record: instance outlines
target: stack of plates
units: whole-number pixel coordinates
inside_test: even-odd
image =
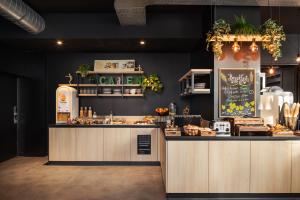
[[[204,89],[206,84],[207,83],[195,83],[194,86],[195,89]]]
[[[103,88],[102,92],[104,93],[102,94],[111,94],[112,93],[112,89],[110,88]]]
[[[121,94],[121,89],[119,88],[114,88],[113,90],[113,94]]]

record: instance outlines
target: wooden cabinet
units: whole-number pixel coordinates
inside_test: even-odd
[[[103,129],[101,128],[79,128],[77,129],[76,142],[76,160],[79,161],[103,161]]]
[[[49,131],[49,161],[76,161],[76,130],[78,129],[72,128],[50,128]]]
[[[104,161],[130,161],[130,153],[131,155],[130,147],[131,149],[130,144],[131,137],[130,132],[130,128],[107,128],[105,129],[104,130]]]
[[[291,190],[291,163],[292,156],[291,141],[251,141],[251,179],[250,192],[255,193],[289,193]]]
[[[167,193],[208,193],[208,141],[168,141],[167,144]]]
[[[209,193],[248,193],[250,184],[250,141],[210,141],[209,144]]]
[[[49,128],[49,161],[103,161],[103,129],[95,128]]]
[[[157,156],[157,128],[131,128],[131,161],[158,161]],[[147,135],[151,137],[151,150],[150,154],[139,154],[138,151],[138,136],[140,135],[142,136]]]
[[[166,142],[163,134],[165,134],[161,132],[159,135],[159,155],[161,168],[163,181],[164,181],[165,187],[165,189],[167,185],[166,180],[167,179],[166,176]]]
[[[291,192],[294,193],[300,193],[300,141],[293,141],[292,144],[292,185]]]

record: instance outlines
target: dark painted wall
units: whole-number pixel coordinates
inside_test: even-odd
[[[14,50],[6,49],[0,53],[0,59],[1,63],[0,68],[0,72],[10,73],[19,79],[18,86],[19,91],[18,94],[18,102],[20,109],[20,117],[23,117],[22,124],[18,124],[18,134],[21,134],[22,141],[24,148],[23,155],[44,155],[47,151],[47,129],[46,96],[45,66],[45,57],[43,54],[19,52]],[[9,109],[12,115],[12,108],[3,108],[4,109]],[[26,120],[24,121],[24,115],[26,112]],[[16,141],[15,143],[11,145],[16,145]],[[25,84],[29,82],[31,84]]]
[[[189,104],[189,100],[181,99],[179,96],[179,86],[178,79],[188,71],[190,57],[188,53],[114,53],[110,54],[96,53],[62,53],[58,54],[47,54],[47,65],[48,101],[47,105],[49,117],[48,123],[55,123],[55,93],[58,83],[66,83],[65,75],[72,72],[73,76],[79,64],[89,64],[93,66],[94,59],[135,59],[137,63],[141,65],[147,75],[154,73],[158,74],[164,85],[164,91],[160,94],[155,94],[151,92],[147,93],[144,98],[139,97],[135,98],[131,97],[127,98],[113,97],[87,97],[81,98],[80,105],[83,106],[92,106],[96,110],[97,114],[109,114],[111,110],[116,115],[144,115],[155,114],[154,109],[159,106],[167,106],[171,102],[175,102],[178,106],[179,113],[181,113],[182,107],[187,104]]]

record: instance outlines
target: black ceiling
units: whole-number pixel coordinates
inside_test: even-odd
[[[24,2],[25,2],[38,12],[42,13],[47,12],[114,12],[114,0],[24,0]]]
[[[278,21],[283,25],[284,29],[284,31],[288,34],[300,34],[300,9],[296,7],[275,7],[271,8],[265,7],[261,7],[261,21],[262,23],[268,19],[271,18]]]

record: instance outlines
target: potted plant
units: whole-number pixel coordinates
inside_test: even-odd
[[[156,74],[151,74],[151,75],[147,77],[148,76],[144,76],[142,82],[141,86],[142,84],[143,91],[144,91],[148,88],[154,92],[157,93],[161,92],[163,88],[163,84],[161,82],[159,78]]]
[[[81,76],[82,77],[86,77],[88,73],[89,69],[90,71],[90,66],[86,64],[83,64],[79,65],[79,66],[77,70]]]
[[[209,47],[211,43],[212,46],[212,51],[214,52],[218,59],[220,59],[223,53],[222,49],[223,43],[223,35],[229,35],[231,28],[229,24],[224,20],[222,19],[216,20],[213,26],[213,30],[207,33],[207,40],[206,38],[207,45],[207,50]]]
[[[242,15],[240,16],[235,16],[235,21],[231,28],[233,33],[236,35],[253,35],[258,33],[258,30],[251,24],[247,22],[246,18]]]
[[[262,25],[261,29],[262,41],[263,39],[262,45],[263,49],[267,49],[274,59],[276,62],[282,55],[281,48],[282,44],[283,43],[281,42],[286,40],[286,36],[283,30],[283,26],[278,24],[277,22],[271,19],[269,19]]]

